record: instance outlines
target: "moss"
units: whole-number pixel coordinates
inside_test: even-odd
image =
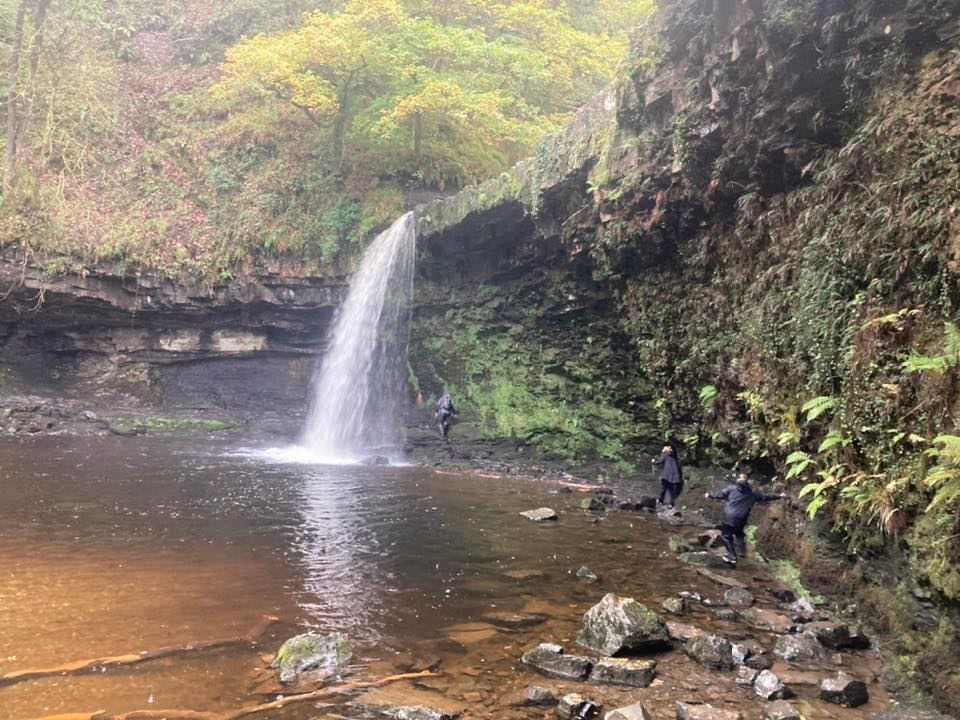
[[[805,598],[815,605],[820,605],[825,604],[826,600],[822,595],[813,594],[803,583],[801,572],[797,565],[789,560],[775,560],[771,562],[773,567],[775,576],[795,593],[799,597]]]
[[[204,433],[235,430],[237,426],[220,420],[208,419],[185,418],[143,417],[106,417],[105,419],[113,429],[123,432],[134,431],[139,428],[154,432],[169,433],[175,433],[200,432]]]

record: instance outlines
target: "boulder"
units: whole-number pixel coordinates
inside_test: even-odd
[[[581,580],[588,583],[595,583],[599,582],[598,576],[586,566],[581,566],[576,573],[576,577]]]
[[[760,653],[752,654],[747,657],[744,662],[744,666],[757,670],[763,670],[770,669],[774,663],[773,657],[769,654],[761,651]]]
[[[759,671],[745,666],[740,666],[737,671],[737,675],[735,679],[736,685],[747,688],[752,688],[756,679],[759,674]]]
[[[843,672],[832,678],[826,678],[821,682],[819,694],[821,700],[846,707],[857,707],[868,702],[868,694],[866,684],[862,681],[854,678]]]
[[[825,662],[828,656],[827,650],[817,639],[815,635],[806,632],[796,635],[784,635],[778,638],[773,651],[776,656],[790,663],[801,664]]]
[[[784,700],[778,700],[766,705],[763,712],[763,720],[802,720],[801,712]]]
[[[560,720],[572,720],[576,719],[581,720],[592,718],[599,714],[601,708],[598,704],[588,699],[577,693],[572,693],[562,697],[557,707],[557,715]]]
[[[804,632],[812,633],[825,647],[833,649],[842,649],[848,646],[850,639],[850,632],[849,628],[845,623],[822,621],[807,623],[803,628]]]
[[[784,684],[778,676],[769,670],[763,670],[757,676],[753,685],[754,693],[761,698],[765,700],[781,700],[793,697],[794,693],[789,687]]]
[[[534,706],[551,706],[555,705],[559,702],[553,692],[548,689],[535,685],[531,685],[526,688],[524,692],[524,704]]]
[[[752,606],[755,600],[753,595],[747,590],[734,587],[725,591],[724,596],[724,601],[729,605],[733,607],[747,607]]]
[[[605,510],[606,506],[601,500],[596,497],[583,498],[579,504],[581,509],[594,512],[601,512]]]
[[[717,548],[723,546],[721,531],[714,529],[710,529],[699,533],[697,536],[697,544],[702,547],[711,548]]]
[[[737,612],[731,608],[721,607],[713,610],[714,616],[719,620],[729,622],[733,622],[737,620],[738,616]]]
[[[641,703],[631,705],[615,709],[609,712],[604,716],[604,720],[653,720],[652,716]]]
[[[293,683],[305,673],[310,673],[314,679],[321,679],[336,675],[349,661],[352,656],[352,650],[345,636],[339,633],[324,635],[313,633],[306,633],[294,637],[286,641],[279,650],[271,666],[278,671],[280,681],[285,684]]]
[[[792,632],[796,624],[788,617],[773,610],[762,608],[751,608],[739,611],[740,617],[747,623],[760,630],[783,634]]]
[[[676,716],[677,720],[743,720],[742,714],[735,710],[729,710],[716,708],[708,704],[691,704],[680,702],[676,702]]]
[[[679,560],[696,567],[704,567],[716,569],[722,569],[730,567],[719,555],[704,551],[698,551],[696,552],[686,552],[679,555]]]
[[[422,706],[405,706],[385,709],[383,714],[396,718],[396,720],[455,720],[459,715],[452,715],[436,709]]]
[[[803,623],[808,623],[814,621],[817,615],[817,611],[811,602],[805,598],[799,598],[785,607],[790,614],[794,622]]]
[[[611,684],[635,687],[648,687],[655,677],[656,661],[626,658],[601,658],[595,662],[589,678],[592,683]]]
[[[593,664],[589,658],[571,655],[565,655],[562,648],[558,645],[547,643],[542,643],[522,656],[521,663],[547,676],[570,680],[585,681],[589,675]]]
[[[731,670],[735,667],[732,655],[732,645],[728,639],[712,634],[703,634],[690,640],[686,645],[685,649],[688,655],[704,666],[719,670]]]
[[[674,614],[682,614],[687,611],[688,607],[686,600],[684,598],[676,597],[670,597],[663,601],[662,606],[666,612]]]
[[[682,537],[674,535],[668,539],[668,544],[670,551],[679,554],[692,552],[694,548],[689,541]]]
[[[544,507],[537,509],[521,512],[520,515],[534,522],[546,522],[557,521],[558,517],[555,511],[549,508]]]
[[[667,627],[652,611],[632,598],[619,597],[610,592],[584,615],[583,627],[577,639],[578,643],[597,652],[607,655],[629,655],[649,653],[669,649],[671,645]]]

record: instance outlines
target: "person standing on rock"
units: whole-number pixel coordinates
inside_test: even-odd
[[[721,527],[721,537],[727,552],[723,560],[734,567],[737,563],[738,547],[741,557],[746,557],[746,545],[745,530],[751,510],[756,503],[769,502],[785,498],[785,493],[767,494],[758,492],[753,489],[746,474],[739,473],[734,484],[720,491],[704,493],[706,498],[725,501],[723,523]]]
[[[682,469],[675,449],[672,445],[668,444],[662,448],[661,456],[652,460],[653,464],[660,470],[661,482],[661,491],[658,499],[658,503],[673,508],[682,491],[683,479]]]
[[[452,415],[454,416],[458,414],[451,397],[448,393],[444,393],[438,401],[436,408],[435,415],[438,421],[438,428],[444,441],[449,441],[448,437],[450,426],[449,420]]]

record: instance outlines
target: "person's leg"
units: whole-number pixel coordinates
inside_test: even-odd
[[[665,504],[669,486],[666,480],[661,479],[661,488],[658,499],[658,504]]]
[[[725,523],[721,525],[721,539],[726,550],[726,555],[724,559],[731,564],[735,564],[737,560],[737,555],[734,543],[735,527]]]
[[[745,535],[745,530],[746,522],[739,525],[735,530],[735,542],[738,553],[741,558],[746,558],[747,554],[747,545]]]
[[[673,508],[675,504],[675,495],[676,489],[674,484],[665,481],[665,503],[668,507]]]

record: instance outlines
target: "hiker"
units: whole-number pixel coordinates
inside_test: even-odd
[[[725,501],[723,523],[721,527],[721,537],[727,552],[723,560],[734,567],[737,562],[737,551],[739,547],[740,557],[746,557],[746,548],[745,527],[754,504],[768,502],[785,498],[786,493],[768,494],[755,491],[750,484],[746,473],[739,473],[736,478],[736,483],[718,492],[705,492],[705,498]]]
[[[438,428],[444,440],[449,441],[448,437],[450,426],[449,419],[452,415],[456,416],[458,413],[449,394],[444,393],[437,403],[435,414],[438,421]]]
[[[657,502],[672,508],[682,492],[683,478],[682,469],[675,449],[670,443],[662,448],[661,456],[652,460],[653,464],[660,469],[661,481],[661,491]]]

